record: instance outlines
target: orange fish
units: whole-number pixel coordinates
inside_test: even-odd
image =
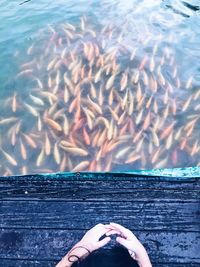
[[[106,161],[105,172],[110,172],[111,170],[112,160],[112,156],[110,156]]]
[[[148,56],[146,55],[145,55],[141,62],[139,66],[139,70],[143,70],[148,60]]]
[[[174,149],[172,153],[172,162],[174,166],[178,163],[178,156],[177,149]]]
[[[153,154],[151,161],[153,165],[155,163],[160,155],[160,148],[158,148]]]
[[[31,138],[28,134],[22,133],[22,134],[24,137],[26,141],[31,147],[35,149],[37,146],[36,142],[32,139],[34,138]]]
[[[88,154],[88,152],[84,149],[77,147],[63,147],[61,148],[71,154],[79,156],[87,156]]]
[[[134,134],[133,143],[135,143],[139,140],[142,135],[143,131],[143,129],[141,129],[135,136]]]
[[[150,106],[152,101],[153,96],[151,96],[146,103],[146,109],[149,109]]]
[[[122,91],[126,88],[128,81],[128,74],[127,73],[123,73],[122,76],[120,83],[120,88],[121,86],[120,91]]]
[[[55,130],[58,131],[62,131],[62,127],[55,121],[54,120],[49,118],[45,118],[45,122]]]
[[[94,172],[96,169],[96,160],[93,160],[90,164],[88,170],[90,172]]]
[[[87,98],[88,96],[88,102],[91,106],[97,113],[102,114],[102,109],[98,104],[91,100],[90,96],[88,94]]]
[[[193,96],[191,95],[185,102],[182,107],[182,110],[183,112],[187,110],[191,102]]]
[[[90,162],[88,161],[83,161],[81,162],[77,165],[70,171],[74,172],[80,172],[84,170],[89,166]]]
[[[36,165],[37,167],[41,166],[42,163],[44,159],[44,154],[45,156],[44,151],[44,149],[42,148],[40,153],[39,154],[37,158]]]
[[[106,87],[105,86],[106,90],[109,90],[112,86],[114,82],[116,75],[114,74],[107,80]]]
[[[139,155],[135,154],[131,156],[124,162],[127,164],[132,163],[140,159],[142,157]]]
[[[5,157],[11,165],[16,166],[18,165],[17,162],[14,157],[13,157],[2,149],[1,147],[0,149]]]
[[[25,160],[27,159],[27,154],[26,149],[21,139],[20,140],[20,149],[22,158]]]
[[[169,136],[170,132],[171,133],[176,122],[172,122],[167,128],[165,128],[161,134],[160,139],[162,140]]]
[[[182,139],[180,143],[180,149],[182,150],[186,147],[187,141],[187,139],[186,138],[182,138]]]
[[[96,90],[93,84],[91,82],[90,84],[90,92],[93,99],[95,99],[97,96]],[[100,94],[100,93],[99,92],[99,94]],[[101,95],[101,97],[102,97],[102,96]]]
[[[97,140],[97,145],[98,147],[102,147],[104,142],[106,141],[107,131],[106,127],[99,135],[98,142]]]
[[[50,155],[51,153],[51,145],[47,132],[45,134],[45,151],[46,155]]]
[[[143,125],[143,130],[145,130],[149,127],[150,123],[151,115],[150,114],[150,110],[145,118]]]
[[[90,145],[91,141],[90,142],[90,137],[86,130],[85,126],[83,129],[83,138],[86,145]]]
[[[61,161],[60,153],[58,148],[57,141],[54,145],[54,148],[53,153],[55,162],[59,165]]]

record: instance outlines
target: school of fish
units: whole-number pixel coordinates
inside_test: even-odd
[[[126,170],[195,166],[200,166],[200,87],[193,87],[193,76],[188,77],[184,82],[180,77],[180,71],[175,52],[170,46],[164,44],[161,35],[156,39],[151,39],[151,35],[139,38],[132,44],[123,42],[123,33],[116,27],[107,25],[97,30],[91,27],[86,17],[81,17],[79,25],[64,23],[56,27],[50,26],[45,30],[46,38],[44,42],[34,42],[25,52],[27,60],[19,66],[19,71],[15,78],[16,88],[12,90],[13,94],[3,101],[0,110],[0,175],[6,176],[20,174],[62,172],[67,171],[78,172],[83,171],[102,172]],[[17,84],[24,86],[26,90],[22,89]]]

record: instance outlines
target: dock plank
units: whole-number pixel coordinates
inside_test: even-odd
[[[200,220],[200,203],[197,201],[169,201],[163,200],[157,201],[149,199],[150,201],[142,202],[135,197],[132,202],[128,201],[109,202],[79,201],[68,202],[62,201],[34,201],[26,200],[12,201],[0,201],[0,227],[5,228],[18,228],[22,227],[31,228],[42,228],[46,229],[50,228],[65,229],[88,229],[91,225],[95,225],[101,221],[108,222],[112,221],[125,225],[134,229],[146,231],[160,230],[181,231],[181,232],[194,231],[198,232],[200,228],[199,224]]]
[[[200,179],[196,178],[172,177],[150,177],[127,174],[86,174],[56,174],[52,176],[46,175],[0,178],[0,267],[27,266],[31,267],[36,266],[46,267],[53,266],[65,253],[75,243],[79,240],[87,229],[100,222],[105,223],[112,221],[120,223],[132,230],[145,245],[150,255],[154,267],[195,267],[200,266],[200,257],[199,253],[200,241],[200,215],[199,211]],[[109,263],[111,267],[115,259],[112,250],[117,244],[113,241],[100,252],[110,258]],[[97,258],[93,264],[98,267]]]
[[[119,174],[113,175],[112,174],[103,176],[98,174],[93,179],[91,175],[85,178],[81,177],[78,178],[75,174],[65,177],[57,175],[54,180],[48,178],[48,176],[31,176],[17,177],[16,179],[12,179],[1,178],[0,187],[0,198],[6,200],[11,198],[22,199],[42,199],[89,200],[96,201],[94,200],[103,201],[117,201],[121,200],[132,201],[133,198],[137,198],[143,201],[150,199],[166,199],[170,200],[181,199],[194,199],[199,197],[200,187],[200,179],[196,178],[184,179],[183,180],[175,178],[153,177],[125,176]]]
[[[56,260],[62,257],[68,249],[72,247],[83,235],[84,231],[80,230],[60,230],[54,229],[41,231],[40,229],[35,230],[19,229],[0,229],[0,258],[34,259],[35,258],[52,260]],[[200,234],[190,232],[184,233],[157,231],[146,232],[136,231],[132,229],[146,247],[153,261],[158,262],[162,261],[164,263],[176,262],[181,263],[200,263],[199,246],[200,248]],[[111,243],[104,249],[108,251],[113,248]],[[115,243],[113,239],[113,247]]]
[[[33,261],[27,260],[10,260],[0,259],[0,266],[5,267],[14,267],[12,266],[19,267],[55,267],[57,261],[50,261],[32,260]],[[192,263],[188,264],[184,263],[174,263],[176,262],[168,263],[156,263],[152,262],[153,266],[154,267],[199,267],[199,264]],[[117,266],[113,264],[115,264],[115,261],[112,265],[112,262],[113,258],[110,258],[110,262],[108,266],[107,264],[107,267],[124,267],[123,263]],[[98,267],[102,266],[96,263],[96,258],[92,261],[91,262],[91,266],[87,266],[90,267]],[[126,265],[126,267],[130,267],[128,266]]]
[[[55,263],[56,265],[57,261],[51,261],[33,260],[10,260],[0,259],[0,266],[5,267],[14,267],[12,266],[19,267],[55,267]],[[199,264],[192,263],[188,264],[184,263],[173,263],[175,262],[169,263],[154,263],[154,262],[152,263],[154,267],[199,267]],[[99,267],[100,267],[96,262],[96,258],[95,261],[91,261],[92,266]],[[110,261],[109,265],[106,266],[108,267],[116,267],[116,266],[112,264],[112,259],[110,259]],[[122,265],[118,266],[117,267],[123,267],[125,266],[121,264]],[[90,267],[89,265],[88,267]],[[127,265],[126,267],[128,267]]]

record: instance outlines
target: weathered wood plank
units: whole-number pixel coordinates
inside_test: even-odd
[[[30,261],[28,260],[19,260],[15,259],[11,260],[4,259],[0,259],[0,266],[3,267],[28,267],[55,267],[56,261],[50,261],[34,260]]]
[[[83,235],[84,231],[100,221],[105,223],[112,220],[121,223],[134,231],[146,246],[153,261],[153,266],[158,267],[181,267],[196,267],[200,265],[199,246],[200,248],[199,219],[199,204],[200,180],[196,178],[182,178],[146,177],[127,174],[95,174],[96,179],[93,174],[76,174],[64,175],[56,174],[53,179],[47,175],[12,178],[0,178],[0,196],[1,200],[0,213],[0,264],[4,261],[3,266],[43,266],[54,266],[55,262],[66,253],[66,249],[70,247]],[[111,245],[102,250],[109,254],[114,242]],[[83,218],[88,218],[85,223]]]
[[[92,225],[99,223],[99,221],[107,222],[112,221],[120,223],[133,229],[150,231],[157,230],[179,231],[183,232],[188,231],[200,231],[199,221],[200,223],[200,204],[197,200],[196,202],[186,201],[178,202],[162,200],[158,201],[150,200],[146,202],[139,201],[135,198],[130,202],[123,201],[115,202],[92,202],[86,201],[82,202],[78,201],[70,202],[58,201],[54,202],[44,201],[7,201],[0,202],[0,227],[5,228],[21,228],[22,226],[26,228],[42,228],[73,229],[87,229]]]
[[[0,229],[0,258],[8,258],[27,259],[31,260],[36,258],[47,260],[56,260],[63,256],[67,250],[69,248],[77,242],[83,236],[83,231],[77,230],[42,230],[8,229]],[[157,232],[153,231],[148,233],[135,231],[135,233],[147,248],[153,262],[168,263],[172,262],[185,263],[200,263],[199,247],[200,247],[200,233],[188,233],[164,232]],[[115,245],[114,239],[111,244],[107,245],[106,250]]]
[[[14,260],[0,259],[0,266],[9,267],[14,267],[12,266],[19,267],[54,267],[56,263],[56,261],[49,261],[35,260],[31,261],[25,260]],[[184,263],[160,263],[162,264],[157,263],[153,263],[153,266],[156,267],[199,267],[199,264],[191,263],[188,264]],[[98,267],[96,260],[98,259],[96,259],[94,263],[91,267]],[[109,267],[113,266],[112,265],[112,261],[110,264],[109,262]],[[88,267],[90,267],[89,265]],[[128,267],[127,265],[126,267]]]
[[[122,200],[130,201],[134,198],[139,198],[143,201],[150,199],[148,198],[157,199],[163,198],[166,199],[194,199],[199,197],[200,187],[200,179],[191,178],[189,179],[183,179],[182,183],[178,178],[143,177],[131,176],[126,176],[118,174],[114,176],[110,175],[111,176],[105,175],[101,180],[102,174],[101,176],[97,174],[97,178],[93,178],[89,175],[81,174],[80,177],[74,175],[63,177],[65,176],[55,176],[55,179],[49,179],[48,176],[33,176],[17,177],[16,179],[10,178],[0,178],[0,198],[4,200],[12,198],[20,198],[27,199],[31,198],[40,199],[57,199],[55,198],[73,200],[94,200],[103,201],[112,199],[114,201]]]

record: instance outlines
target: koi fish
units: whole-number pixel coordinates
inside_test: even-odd
[[[44,147],[45,153],[46,155],[50,155],[51,151],[51,145],[47,132],[45,134],[45,140]]]
[[[144,121],[143,126],[143,130],[145,130],[149,127],[150,123],[151,115],[150,111],[149,111]]]
[[[84,170],[89,166],[90,162],[88,161],[83,161],[81,162],[72,169],[72,172],[80,172]]]
[[[54,120],[49,118],[45,118],[45,122],[51,127],[55,130],[58,131],[62,131],[62,127],[55,121]]]
[[[106,90],[109,90],[113,85],[116,75],[114,74],[107,80],[106,87],[105,86]]]
[[[26,103],[24,103],[24,105],[26,108],[33,116],[38,117],[39,115],[38,111],[35,109],[37,108],[35,108],[30,105]]]
[[[125,162],[127,164],[133,163],[141,158],[141,156],[136,154],[132,155],[129,157],[128,158]]]
[[[5,157],[11,165],[16,166],[18,165],[17,162],[14,157],[13,157],[2,149],[1,147],[0,149],[1,151]]]
[[[63,147],[61,148],[71,154],[79,156],[87,156],[88,154],[89,153],[85,150],[81,148],[77,147]]]
[[[31,94],[29,94],[30,97],[34,104],[41,106],[44,106],[44,101],[38,97],[34,96]]]
[[[25,146],[20,138],[20,149],[22,158],[25,160],[27,159],[27,154]]]
[[[40,167],[44,159],[44,154],[45,156],[44,149],[45,148],[42,148],[37,158],[36,165],[38,167]]]
[[[55,162],[59,165],[61,161],[60,153],[58,147],[57,142],[55,142],[54,147],[53,153]]]
[[[169,126],[164,129],[160,136],[161,141],[162,140],[169,136],[170,132],[171,133],[176,122],[172,122]]]
[[[22,133],[22,134],[26,141],[31,147],[35,149],[37,146],[36,142],[32,139],[34,138],[31,138],[28,134]]]
[[[33,74],[33,69],[26,69],[18,73],[16,77],[18,78],[25,75]]]
[[[120,87],[121,85],[120,91],[122,91],[126,88],[128,81],[128,74],[127,73],[123,73],[122,76],[120,83]]]
[[[0,125],[5,125],[9,124],[18,120],[18,118],[14,117],[9,117],[11,118],[7,118],[0,120]]]

